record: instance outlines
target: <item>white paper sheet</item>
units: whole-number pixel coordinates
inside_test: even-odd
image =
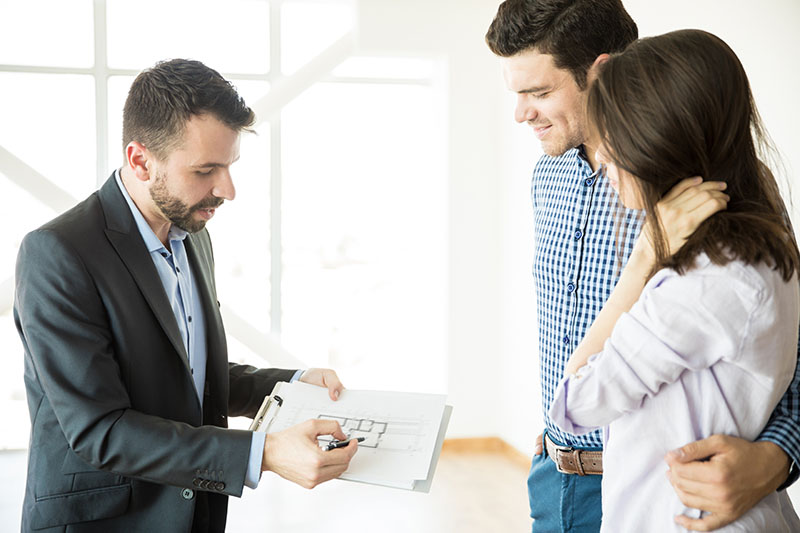
[[[409,489],[413,489],[415,480],[426,480],[430,471],[445,407],[445,395],[372,391],[344,390],[337,402],[330,400],[326,389],[298,382],[280,384],[272,394],[283,398],[283,404],[269,426],[268,433],[277,432],[307,420],[320,418],[337,420],[348,437],[365,437],[352,461],[349,468],[341,477],[345,479]]]

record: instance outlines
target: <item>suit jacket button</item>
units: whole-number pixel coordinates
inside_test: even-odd
[[[192,489],[186,488],[184,489],[183,489],[181,494],[184,499],[189,500],[193,499],[194,497],[194,492]]]
[[[222,482],[216,482],[215,486],[213,487],[218,491],[223,491],[225,488],[225,484]]]
[[[198,478],[194,478],[193,481],[193,485],[197,487],[199,487],[201,483],[201,480]]]

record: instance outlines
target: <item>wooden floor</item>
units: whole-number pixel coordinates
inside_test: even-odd
[[[442,452],[430,494],[421,494],[336,480],[309,491],[266,475],[256,491],[247,491],[241,500],[230,499],[229,532],[256,531],[291,533],[362,533],[376,531],[384,533],[502,533],[529,532],[531,527],[526,490],[527,467],[500,453],[446,450]]]
[[[475,452],[450,448],[442,451],[431,492],[422,494],[335,480],[308,491],[272,475],[264,475],[257,490],[246,489],[242,499],[230,498],[228,532],[325,533],[364,533],[371,532],[394,533],[522,533],[530,531],[526,486],[527,468],[521,462],[497,451]],[[24,484],[25,452],[1,452],[0,460],[5,482],[0,489],[0,532],[18,532]]]

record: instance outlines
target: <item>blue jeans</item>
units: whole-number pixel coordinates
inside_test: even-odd
[[[532,519],[533,517],[532,533],[598,533],[601,522],[601,484],[602,476],[598,475],[581,476],[573,474],[561,474],[557,470],[554,462],[544,449],[542,454],[533,457],[528,480],[528,490]]]

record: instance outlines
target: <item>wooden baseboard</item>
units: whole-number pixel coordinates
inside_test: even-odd
[[[468,438],[446,439],[443,441],[442,453],[493,453],[503,455],[518,465],[527,469],[530,468],[531,458],[526,454],[520,451],[499,437],[480,437],[476,438]]]

